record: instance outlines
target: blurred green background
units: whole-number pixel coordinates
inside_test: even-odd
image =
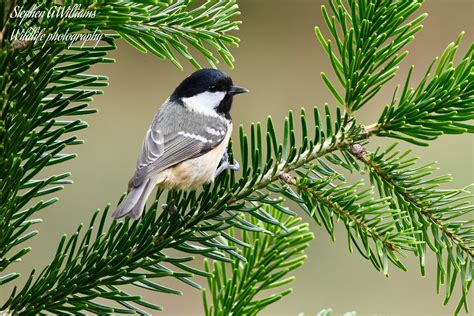
[[[134,169],[136,160],[145,132],[157,109],[179,82],[193,70],[188,64],[182,73],[169,63],[146,54],[142,54],[122,43],[112,56],[118,62],[93,68],[92,73],[109,75],[110,83],[103,96],[97,97],[93,105],[100,113],[87,117],[91,127],[79,134],[87,143],[74,149],[80,157],[47,172],[71,171],[74,183],[58,194],[60,201],[39,215],[45,220],[39,227],[41,233],[30,243],[34,250],[21,263],[9,266],[25,276],[33,267],[42,268],[51,260],[60,237],[64,233],[70,235],[81,222],[87,223],[94,211],[110,202],[114,204],[123,192]],[[237,35],[242,39],[240,48],[232,50],[236,59],[235,70],[228,70],[223,64],[219,66],[231,75],[235,83],[249,88],[251,93],[236,97],[232,113],[236,125],[265,120],[270,113],[278,127],[288,111],[336,103],[320,79],[320,72],[332,73],[330,64],[316,40],[313,30],[315,25],[324,26],[319,9],[323,1],[309,0],[239,0],[243,24]],[[443,296],[435,293],[436,270],[432,255],[429,259],[427,277],[421,278],[416,259],[407,258],[408,273],[392,269],[389,278],[378,272],[357,253],[350,254],[347,248],[345,231],[342,226],[338,228],[337,240],[334,244],[322,228],[312,225],[316,237],[307,253],[308,259],[303,267],[297,271],[293,294],[268,308],[262,315],[314,315],[323,308],[333,307],[336,316],[353,309],[360,315],[449,315],[454,309],[454,301],[447,307],[442,307]],[[430,62],[462,31],[466,31],[461,52],[474,40],[474,0],[427,0],[420,12],[429,12],[429,17],[424,23],[425,27],[408,47],[410,54],[396,77],[368,105],[356,114],[361,122],[369,124],[374,122],[389,99],[396,85],[402,83],[410,64],[416,64],[414,82],[418,82]],[[452,186],[462,187],[473,183],[474,140],[472,136],[443,136],[428,148],[414,147],[414,152],[425,162],[437,161],[442,172],[452,174],[456,180]],[[142,293],[145,297],[166,307],[162,315],[202,315],[201,293],[189,287],[168,282],[184,291],[184,296],[158,295],[148,292]],[[385,147],[393,140],[374,138],[370,148]],[[4,301],[12,287],[1,287],[0,302]],[[402,143],[403,148],[413,147]],[[202,264],[199,257],[196,264]]]

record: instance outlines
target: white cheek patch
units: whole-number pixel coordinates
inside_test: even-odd
[[[207,91],[188,98],[182,98],[182,100],[187,107],[192,110],[202,114],[213,116],[218,116],[218,115],[215,109],[218,106],[225,96],[226,92],[211,92]]]

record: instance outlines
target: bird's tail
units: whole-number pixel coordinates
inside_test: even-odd
[[[112,213],[112,217],[116,219],[126,216],[128,216],[134,219],[138,219],[142,214],[145,203],[153,189],[153,184],[151,179],[146,179],[141,185],[135,188],[132,188],[128,194],[122,201],[118,206],[116,210]]]

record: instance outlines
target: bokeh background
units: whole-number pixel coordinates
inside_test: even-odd
[[[78,158],[47,172],[71,171],[75,183],[58,194],[60,201],[40,214],[45,222],[39,226],[40,234],[31,242],[32,252],[23,258],[23,262],[10,267],[26,276],[33,267],[42,268],[51,260],[61,235],[72,233],[81,222],[87,223],[95,210],[115,201],[126,189],[127,181],[132,174],[144,134],[156,110],[180,81],[193,70],[187,63],[183,72],[149,54],[142,54],[122,43],[112,55],[116,60],[115,64],[100,65],[93,69],[94,73],[110,76],[110,86],[105,89],[105,94],[96,98],[93,105],[100,113],[87,117],[91,127],[79,134],[87,143],[75,148]],[[236,61],[234,70],[228,70],[224,64],[220,66],[232,76],[235,83],[249,88],[251,93],[237,97],[234,103],[233,116],[236,125],[265,120],[270,113],[277,125],[282,122],[288,110],[298,111],[302,107],[322,106],[325,102],[336,103],[320,79],[320,72],[332,73],[330,64],[314,35],[313,29],[315,25],[323,26],[320,10],[321,0],[239,0],[243,23],[237,35],[241,38],[241,47],[233,50]],[[308,258],[304,266],[297,271],[292,294],[264,311],[261,315],[314,315],[323,308],[332,307],[336,315],[355,310],[360,315],[450,315],[454,308],[454,301],[447,307],[442,306],[443,295],[435,295],[436,270],[432,256],[428,260],[427,277],[421,278],[416,259],[407,258],[408,273],[392,269],[389,278],[378,272],[357,253],[348,253],[344,228],[339,226],[336,243],[331,241],[323,228],[311,224],[316,237],[307,252]],[[395,86],[402,83],[410,64],[416,64],[414,82],[418,82],[430,62],[462,31],[466,31],[461,52],[474,40],[474,0],[427,0],[421,11],[429,13],[422,30],[408,47],[410,54],[396,77],[363,109],[356,114],[361,122],[369,124],[375,122],[391,95]],[[401,144],[403,148],[413,148],[415,154],[421,157],[421,162],[437,161],[442,172],[452,174],[455,180],[454,187],[462,187],[473,183],[474,140],[472,136],[443,136],[427,149]],[[143,292],[144,297],[165,306],[165,311],[160,315],[202,315],[201,293],[195,289],[170,282],[185,292],[183,297]],[[392,143],[390,139],[373,138],[370,146],[374,148]],[[0,302],[4,301],[10,289],[3,286],[0,291]],[[201,258],[195,262],[200,266]],[[24,278],[16,283],[23,284]]]

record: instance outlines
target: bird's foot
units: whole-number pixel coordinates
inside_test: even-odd
[[[173,199],[168,203],[170,204],[163,204],[162,206],[163,210],[168,212],[170,216],[174,215],[177,211],[177,210],[174,199]]]
[[[231,170],[236,171],[240,170],[240,166],[238,162],[234,160],[234,164],[230,164],[229,161],[229,157],[227,152],[225,152],[223,156],[220,164],[218,168],[215,173],[215,177],[219,176],[223,171],[227,170]]]

